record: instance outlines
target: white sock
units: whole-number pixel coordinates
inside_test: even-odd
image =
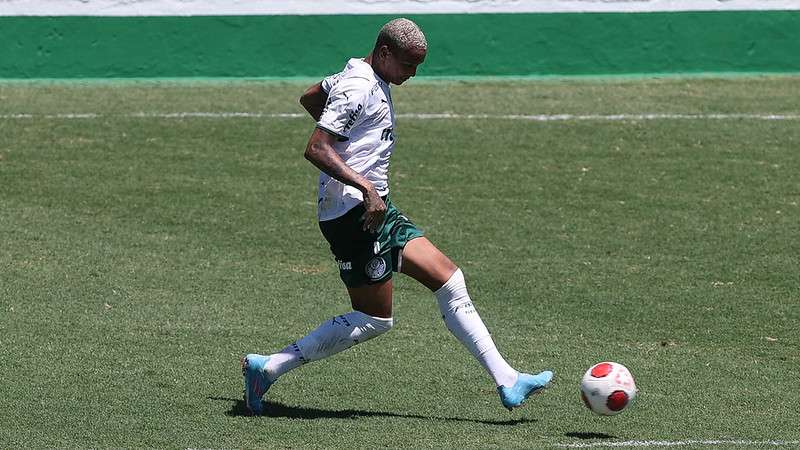
[[[519,373],[506,362],[497,349],[488,331],[474,307],[467,291],[462,270],[458,269],[440,289],[435,292],[439,307],[446,325],[452,334],[467,348],[493,378],[497,386],[513,386],[517,379]]]
[[[279,352],[271,355],[265,367],[268,378],[273,381],[285,373],[303,364],[325,358],[391,330],[394,319],[373,317],[358,311],[352,311],[346,314],[335,317],[331,320],[325,322],[304,337],[291,344]]]

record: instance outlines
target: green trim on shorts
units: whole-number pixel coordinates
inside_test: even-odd
[[[424,235],[422,231],[396,208],[387,195],[384,199],[387,206],[387,212],[379,232],[373,233],[363,230],[363,216],[366,211],[362,203],[353,208],[344,215],[335,219],[319,222],[320,229],[328,242],[340,271],[340,277],[347,287],[355,287],[382,282],[391,278],[393,272],[398,271],[401,257],[401,251],[409,241]]]

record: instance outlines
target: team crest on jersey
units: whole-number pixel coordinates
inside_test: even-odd
[[[373,280],[376,280],[380,278],[386,273],[387,267],[385,260],[381,256],[376,256],[368,262],[365,268],[365,271],[368,277]]]

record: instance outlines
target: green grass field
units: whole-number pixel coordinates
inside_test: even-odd
[[[685,444],[680,448],[748,448],[771,445],[800,446],[800,206],[800,77],[765,78],[468,82],[412,82],[393,91],[399,119],[391,176],[394,202],[464,269],[474,301],[501,351],[516,368],[532,371],[550,368],[556,372],[556,385],[511,414],[501,407],[491,380],[443,326],[433,296],[408,278],[396,276],[395,327],[389,334],[286,375],[269,391],[266,417],[244,416],[239,358],[247,352],[274,352],[349,306],[335,265],[315,222],[316,171],[301,155],[314,123],[297,115],[303,84],[262,82],[0,84],[0,447],[315,448],[548,448],[573,446]],[[615,360],[629,366],[642,392],[631,409],[611,419],[592,415],[581,403],[577,384],[586,368],[601,360]],[[509,115],[562,115],[559,120],[533,120]],[[449,113],[451,118],[422,118],[413,114]],[[644,114],[683,114],[679,117],[637,117]]]

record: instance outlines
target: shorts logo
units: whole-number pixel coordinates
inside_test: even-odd
[[[368,277],[373,280],[376,280],[382,277],[386,272],[387,266],[385,260],[381,257],[377,256],[370,260],[365,267],[365,271]]]

